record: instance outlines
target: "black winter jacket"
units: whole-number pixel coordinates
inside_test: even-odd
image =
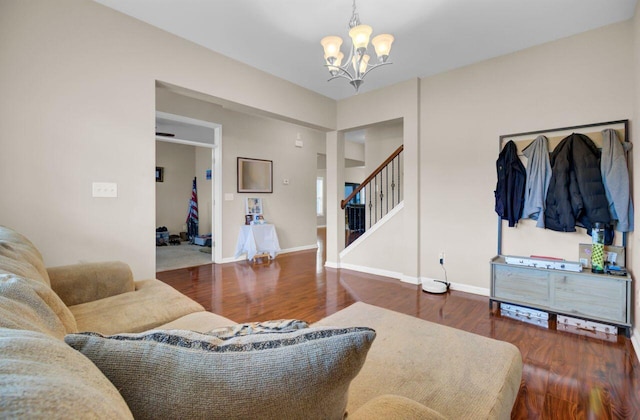
[[[496,165],[498,179],[496,189],[494,192],[495,198],[495,212],[504,220],[508,220],[509,227],[513,227],[521,217],[524,204],[524,199],[526,176],[526,171],[522,163],[517,155],[517,149],[514,141],[508,141],[500,153]]]
[[[593,222],[611,223],[606,195],[603,184],[600,169],[600,152],[590,138],[582,134],[573,133],[561,141],[551,154],[550,161],[552,169],[552,173],[546,199],[545,222],[546,228],[557,231],[575,232],[575,225],[591,229]]]

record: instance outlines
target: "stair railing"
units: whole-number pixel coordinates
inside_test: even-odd
[[[345,219],[349,233],[356,232],[356,235],[347,233],[346,243],[347,246],[361,234],[376,223],[398,204],[402,201],[401,185],[402,163],[401,154],[403,150],[403,145],[401,145],[351,193],[348,197],[341,201],[341,207],[345,212]],[[366,206],[348,203],[364,189],[365,198],[368,202]]]

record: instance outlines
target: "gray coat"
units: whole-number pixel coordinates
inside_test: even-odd
[[[614,129],[606,129],[602,131],[603,139],[603,143],[601,161],[601,173],[607,199],[609,203],[609,209],[612,219],[617,221],[615,229],[621,232],[626,232],[633,231],[633,206],[630,194],[630,189],[629,174],[626,161],[626,151],[631,147],[630,143],[621,144]]]
[[[522,151],[527,158],[525,198],[522,218],[528,218],[537,220],[536,226],[540,228],[545,228],[544,212],[545,208],[545,202],[551,176],[551,167],[549,157],[548,139],[544,136],[540,135]]]

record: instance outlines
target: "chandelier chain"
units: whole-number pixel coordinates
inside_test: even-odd
[[[360,25],[360,21],[359,16],[356,9],[356,2],[357,1],[353,0],[352,9],[352,16],[349,22],[349,28],[352,28],[356,26]]]

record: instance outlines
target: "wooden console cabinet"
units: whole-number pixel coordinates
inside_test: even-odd
[[[590,272],[573,272],[551,269],[521,266],[506,263],[503,256],[495,256],[491,262],[491,277],[490,306],[493,307],[493,302],[508,303],[540,310],[555,314],[560,314],[614,325],[625,329],[626,336],[630,336],[631,320],[631,277],[600,274],[594,274]]]

